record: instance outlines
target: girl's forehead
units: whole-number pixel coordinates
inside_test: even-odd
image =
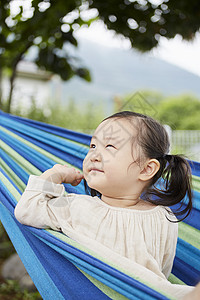
[[[100,123],[100,124],[95,131],[94,134],[93,138],[104,139],[118,139],[121,137],[128,138],[128,139],[132,137],[136,134],[136,129],[130,121],[123,119],[108,119]]]

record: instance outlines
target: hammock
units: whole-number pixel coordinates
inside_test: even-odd
[[[38,229],[20,224],[14,217],[14,208],[27,183],[30,174],[39,175],[56,163],[72,165],[82,170],[82,162],[88,150],[91,136],[35,121],[0,112],[1,159],[0,206],[0,219],[22,261],[41,295],[45,299],[84,299],[172,299],[169,295],[153,286],[149,283],[111,263],[105,259],[59,232],[48,229]],[[200,163],[190,162],[192,167],[194,195],[195,200],[192,214],[179,224],[179,237],[174,265],[169,280],[174,283],[196,285],[200,280]],[[85,194],[83,182],[76,187],[65,185],[67,192]]]

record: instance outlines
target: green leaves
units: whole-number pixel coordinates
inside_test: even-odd
[[[88,69],[84,68],[78,68],[76,72],[76,73],[79,77],[83,78],[89,82],[91,81],[90,71],[89,73]]]
[[[22,59],[26,58],[29,49],[33,46],[37,49],[37,57],[33,59],[39,67],[59,75],[64,80],[68,80],[75,75],[88,81],[91,81],[89,70],[77,63],[78,59],[70,56],[66,51],[65,47],[68,43],[73,47],[77,47],[78,44],[74,34],[75,29],[83,25],[89,26],[90,20],[84,21],[80,16],[79,8],[82,4],[82,1],[73,0],[65,1],[60,0],[56,1],[50,1],[33,0],[30,4],[28,10],[22,1],[22,7],[13,6],[14,2],[5,0],[0,2],[0,61],[1,69],[10,70],[10,80],[12,86],[15,77],[17,65]],[[67,23],[64,18],[70,14],[76,16],[71,21]],[[11,103],[12,93],[12,87],[10,89],[9,103]]]
[[[29,9],[24,5],[25,1],[18,8],[16,5],[17,1],[2,0],[0,3],[0,63],[1,69],[10,69],[12,79],[14,76],[17,65],[21,59],[25,58],[30,47],[34,46],[38,49],[36,61],[37,65],[61,76],[62,80],[67,80],[76,75],[88,81],[91,80],[89,72],[85,67],[81,66],[79,61],[66,52],[66,44],[70,44],[73,47],[77,47],[78,43],[74,35],[75,31],[82,26],[89,26],[92,22],[98,18],[102,19],[108,28],[130,39],[131,46],[143,52],[148,51],[157,46],[161,35],[171,39],[177,34],[188,40],[192,39],[200,26],[200,2],[195,0],[190,1],[186,0],[179,1],[175,0],[161,1],[160,4],[154,4],[149,0],[139,0],[135,1],[129,0],[111,0],[107,1],[103,0],[93,0],[89,1],[79,0],[57,0],[55,1],[33,0],[29,2]],[[86,11],[93,9],[94,14],[88,15]]]
[[[171,97],[164,100],[160,102],[160,103],[157,107],[158,113],[158,117],[161,121],[162,123],[170,125],[173,129],[178,130],[178,129],[185,130],[199,130],[200,128],[200,120],[199,116],[200,106],[200,101],[194,97],[187,95],[182,95],[184,96],[176,97]]]
[[[118,100],[116,104],[116,111],[123,106],[123,109],[132,110],[139,113],[146,114],[158,120],[163,124],[167,124],[174,130],[200,130],[200,120],[199,116],[200,108],[200,101],[195,96],[189,95],[183,95],[170,97],[166,97],[161,94],[160,93],[146,90],[139,92],[132,95],[128,95],[123,98]],[[119,108],[117,106],[119,102]]]
[[[159,4],[152,4],[154,1],[137,1],[127,0],[123,1],[119,0],[112,0],[106,1],[98,0],[94,0],[90,2],[89,8],[98,8],[100,18],[104,21],[108,28],[114,30],[115,32],[123,35],[129,39],[133,47],[138,49],[143,52],[148,51],[157,46],[160,37],[164,36],[168,38],[173,38],[176,34],[180,34],[184,39],[191,40],[200,27],[200,2],[195,0],[190,1],[184,0],[180,1],[174,0],[163,1]]]
[[[1,67],[9,67],[11,70],[16,63],[17,58],[21,58],[26,56],[27,47],[36,46],[38,50],[37,64],[51,70],[55,69],[57,74],[61,73],[61,77],[66,80],[70,78],[71,76],[80,74],[82,78],[84,78],[83,73],[77,72],[76,68],[69,67],[70,63],[70,56],[64,55],[65,51],[63,50],[66,43],[70,44],[75,47],[77,47],[77,41],[74,36],[74,32],[73,25],[75,24],[80,26],[88,24],[88,21],[83,21],[78,15],[71,24],[66,24],[69,28],[68,32],[62,30],[62,26],[67,22],[63,21],[65,16],[74,11],[77,11],[82,2],[73,0],[65,2],[66,1],[49,1],[33,0],[28,10],[23,5],[14,10],[13,8],[12,1],[7,1],[1,1],[0,22],[0,37],[1,41],[0,46],[0,53]],[[62,57],[60,57],[52,50],[56,48],[56,52],[61,51],[62,53]],[[45,60],[43,55],[45,47],[46,49],[47,58]],[[63,69],[65,68],[68,75],[64,75]],[[52,66],[53,62],[57,65],[54,67]],[[38,43],[38,39],[42,40]]]

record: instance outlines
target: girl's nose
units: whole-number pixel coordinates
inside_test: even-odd
[[[102,160],[102,154],[101,156],[100,152],[94,151],[91,155],[90,159],[92,163],[93,162],[97,162],[98,160],[98,162]]]

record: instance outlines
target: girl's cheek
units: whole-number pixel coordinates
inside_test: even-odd
[[[89,152],[88,152],[83,161],[83,167],[85,165],[88,159],[88,156]]]
[[[83,161],[83,171],[85,174],[86,170],[86,167],[88,163],[88,155],[86,155],[85,159]]]
[[[85,169],[86,160],[84,158],[83,165],[83,173]]]

